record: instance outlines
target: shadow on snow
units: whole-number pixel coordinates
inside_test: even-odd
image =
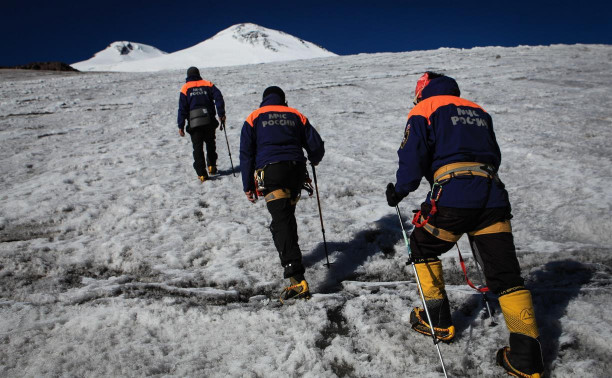
[[[531,291],[539,330],[545,369],[545,374],[550,372],[554,360],[567,348],[575,349],[577,345],[569,344],[561,344],[562,327],[561,320],[566,314],[569,303],[574,299],[579,296],[581,289],[591,283],[593,276],[593,267],[570,259],[556,261],[548,262],[539,269],[530,273],[526,280],[526,287]],[[453,312],[453,319],[457,330],[457,334],[460,335],[468,330],[477,317],[484,314],[484,304],[481,295],[473,295]],[[501,312],[497,297],[491,294],[487,294],[492,310],[496,313]],[[501,326],[505,326],[503,319]]]
[[[532,291],[535,311],[540,333],[545,369],[550,372],[552,363],[563,349],[569,347],[576,347],[571,345],[560,345],[560,340],[562,333],[561,319],[566,313],[569,303],[580,294],[581,288],[590,283],[593,276],[592,268],[575,260],[564,260],[547,262],[541,269],[534,272],[530,275],[531,281],[527,287]]]
[[[373,222],[373,226],[354,235],[353,239],[347,242],[327,242],[327,248],[330,258],[331,265],[318,291],[322,293],[328,293],[338,291],[342,281],[357,277],[356,270],[370,257],[380,252],[390,257],[394,255],[395,251],[394,247],[402,238],[401,229],[395,214],[389,214]],[[303,263],[307,268],[318,264],[327,264],[324,243],[320,242],[310,253],[303,255]],[[412,227],[407,224],[407,228]]]

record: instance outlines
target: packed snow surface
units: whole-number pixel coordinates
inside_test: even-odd
[[[218,33],[214,36],[192,47],[169,54],[154,56],[148,59],[109,61],[106,52],[110,47],[99,53],[89,60],[71,65],[82,71],[110,71],[133,72],[146,72],[177,69],[183,69],[190,66],[205,67],[217,67],[307,59],[336,56],[337,55],[319,46],[282,32],[253,24],[247,23],[232,26]]]
[[[438,357],[431,340],[409,329],[409,310],[419,302],[395,210],[385,204],[385,185],[395,180],[397,157],[416,79],[426,70],[442,71],[457,79],[464,97],[477,102],[491,113],[503,157],[500,174],[508,189],[513,206],[513,230],[524,277],[533,293],[547,373],[556,377],[608,377],[611,371],[612,277],[612,161],[612,45],[560,45],[544,47],[450,49],[403,53],[363,55],[202,70],[202,76],[218,85],[226,100],[229,147],[237,170],[240,129],[247,115],[258,107],[264,87],[276,84],[286,90],[288,102],[306,115],[324,138],[327,152],[317,172],[331,268],[327,268],[316,198],[305,195],[298,205],[298,224],[307,277],[315,294],[311,300],[280,307],[275,298],[286,283],[268,228],[270,217],[262,200],[253,206],[244,196],[239,175],[233,177],[223,131],[217,133],[220,176],[201,185],[193,169],[189,137],[180,138],[175,125],[179,90],[184,81],[184,70],[155,73],[49,73],[0,70],[0,377],[70,376],[275,377],[441,377]],[[449,375],[456,377],[504,377],[493,361],[496,350],[507,343],[508,333],[496,299],[491,295],[495,318],[485,320],[481,297],[465,285],[454,249],[442,257],[458,337],[454,343],[440,345]],[[426,182],[400,204],[406,223],[428,190]],[[479,281],[465,240],[459,241],[473,281]]]

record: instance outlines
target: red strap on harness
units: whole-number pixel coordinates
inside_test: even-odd
[[[263,192],[259,189],[259,186],[257,180],[255,180],[255,192],[257,196],[262,197],[264,196]]]
[[[259,189],[259,183],[257,178],[257,174],[255,171],[254,178],[255,190],[255,194],[260,197],[262,197],[264,196],[263,191]]]
[[[427,217],[422,222],[418,222],[422,214],[421,210],[418,211],[413,218],[412,223],[415,227],[419,228],[425,226],[428,222],[431,216],[437,213],[437,206],[436,202],[440,197],[442,190],[442,186],[438,184],[434,184],[431,191],[430,200],[431,204],[431,208]],[[434,199],[434,191],[437,185],[440,187]]]
[[[487,286],[481,287],[477,287],[469,280],[465,263],[460,252],[458,244],[456,244],[459,256],[460,265],[463,271],[467,284],[474,289],[481,293],[489,292],[489,288]]]
[[[419,219],[421,216],[422,211],[420,210],[417,212],[416,212],[413,218],[411,223],[416,227],[423,227],[427,222],[429,218],[429,217],[423,221],[425,222],[419,223]]]
[[[420,209],[414,216],[412,222],[413,225],[418,228],[425,226],[428,222],[431,216],[437,213],[437,208],[435,199],[431,199],[431,204],[432,206],[427,218],[424,219],[423,222],[419,222],[419,220],[422,214],[422,212]]]
[[[430,196],[431,208],[426,218],[421,222],[420,221],[422,214],[422,210],[419,210],[414,216],[412,222],[413,225],[418,228],[423,227],[427,224],[431,216],[437,213],[437,206],[436,202],[440,198],[442,191],[442,184],[438,182],[435,182],[432,187]],[[460,251],[457,242],[456,244],[459,256],[460,265],[464,274],[465,279],[468,285],[479,292],[484,293],[489,291],[489,288],[486,286],[481,287],[477,287],[472,283],[468,277],[467,272],[466,266]],[[435,192],[436,187],[440,187],[436,194]]]

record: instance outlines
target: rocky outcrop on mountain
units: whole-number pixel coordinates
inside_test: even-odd
[[[20,69],[37,70],[60,71],[74,71],[78,72],[78,70],[63,62],[53,61],[51,62],[34,62],[22,65],[12,66],[0,66],[0,69]]]

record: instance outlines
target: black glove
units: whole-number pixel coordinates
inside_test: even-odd
[[[390,207],[394,207],[404,198],[400,196],[395,192],[395,187],[393,183],[389,183],[387,186],[386,191],[386,196],[387,202]]]
[[[223,120],[220,124],[220,128],[219,126],[220,131],[224,131],[223,130],[225,126],[225,122]]]

